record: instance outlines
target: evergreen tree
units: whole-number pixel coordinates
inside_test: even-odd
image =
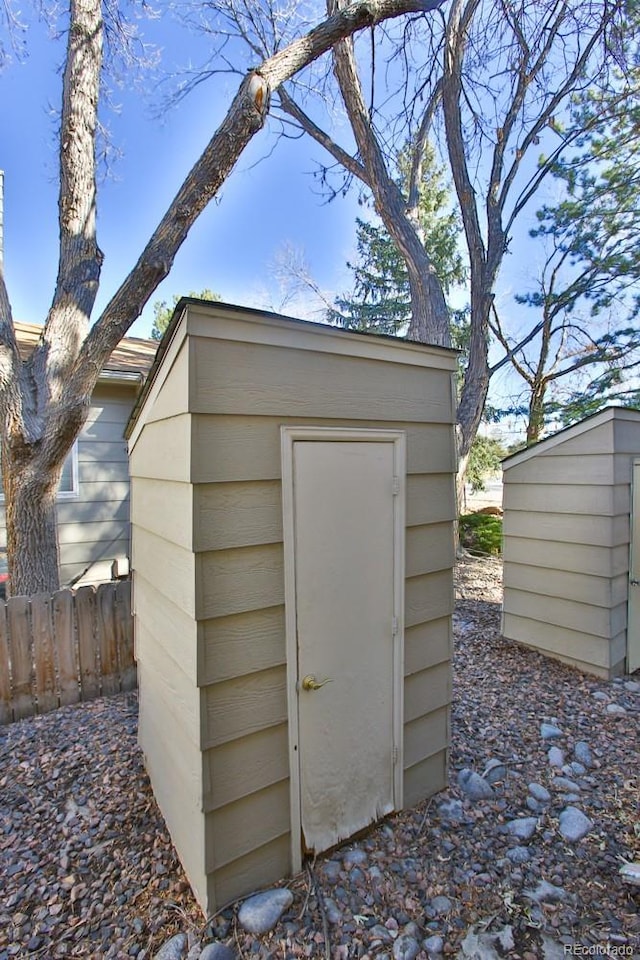
[[[173,298],[171,306],[165,301],[156,301],[153,306],[154,312],[154,320],[151,332],[151,338],[155,340],[160,340],[166,330],[173,315],[174,310],[181,297],[176,294]],[[220,301],[222,297],[208,289],[205,289],[199,293],[191,292],[187,296],[197,299],[209,301]]]

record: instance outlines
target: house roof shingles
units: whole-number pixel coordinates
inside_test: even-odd
[[[144,380],[152,365],[158,345],[156,341],[130,337],[122,339],[105,365],[104,370],[113,373],[138,374]],[[28,357],[38,342],[42,332],[42,326],[21,322],[15,322],[14,326],[19,350],[23,360]]]

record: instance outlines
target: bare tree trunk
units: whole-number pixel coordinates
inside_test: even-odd
[[[9,595],[32,595],[38,593],[50,593],[59,588],[59,554],[57,528],[56,494],[61,468],[54,472],[39,465],[36,458],[29,458],[21,463],[12,462],[3,450],[3,474],[6,509],[7,551],[9,562]]]
[[[527,447],[539,441],[545,423],[544,410],[544,402],[547,385],[545,381],[538,380],[533,384],[529,403],[528,418],[526,433],[526,439]]]

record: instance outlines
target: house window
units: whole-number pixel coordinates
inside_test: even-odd
[[[72,448],[65,461],[58,489],[57,499],[70,499],[75,498],[79,495],[78,478],[78,443],[75,441]],[[0,502],[4,502],[4,493],[0,488]]]
[[[78,497],[78,445],[76,440],[71,450],[65,461],[58,489],[58,499],[64,499]]]

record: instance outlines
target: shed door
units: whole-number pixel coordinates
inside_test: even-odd
[[[640,668],[640,461],[636,461],[633,466],[632,497],[630,579],[629,589],[627,635],[627,671],[631,673]]]
[[[397,716],[401,695],[400,659],[397,655],[398,627],[396,558],[400,555],[396,503],[400,494],[394,442],[300,441],[293,442],[292,483],[293,487],[295,603],[296,607],[299,799],[303,849],[320,853],[395,809],[399,800],[394,765],[399,761]]]

